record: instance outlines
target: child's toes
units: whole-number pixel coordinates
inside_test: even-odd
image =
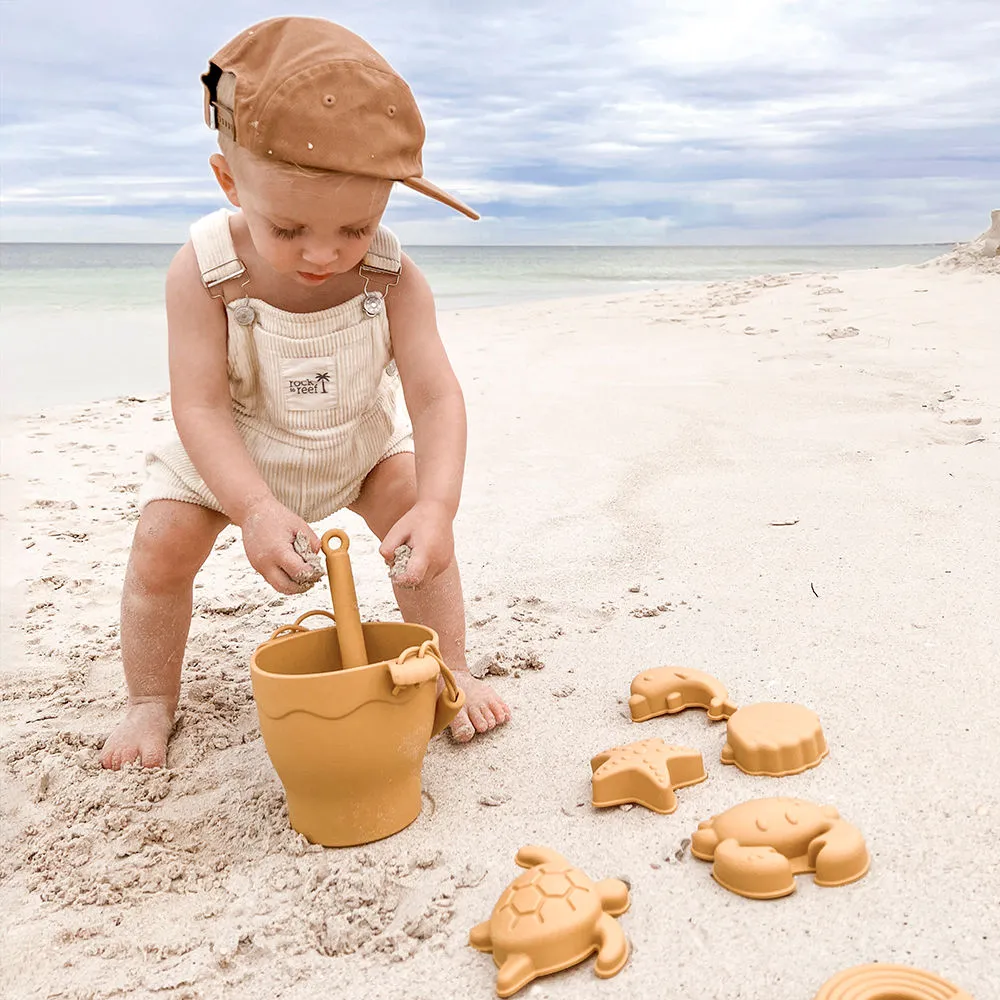
[[[469,742],[475,734],[475,729],[469,718],[468,711],[463,707],[450,724],[450,731],[453,739],[457,742],[462,743]]]
[[[499,696],[495,696],[493,700],[489,703],[489,707],[498,725],[503,724],[509,721],[511,714],[509,707],[506,704]]]
[[[485,721],[483,717],[481,706],[476,702],[467,703],[466,708],[470,721],[476,732],[482,732],[485,728]]]
[[[163,767],[165,764],[166,752],[166,741],[162,741],[157,739],[151,739],[143,742],[137,755],[143,767]]]

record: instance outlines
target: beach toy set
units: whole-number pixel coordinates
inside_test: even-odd
[[[712,875],[722,887],[751,899],[775,899],[795,892],[795,875],[812,873],[816,885],[832,887],[848,884],[863,877],[870,867],[870,856],[860,831],[841,818],[837,809],[783,796],[750,800],[699,824],[690,841],[693,857],[713,863]],[[668,666],[640,672],[632,681],[629,708],[634,723],[694,708],[706,709],[710,721],[726,721],[726,740],[720,755],[722,764],[735,765],[747,775],[781,777],[796,774],[817,766],[829,753],[818,715],[802,704],[759,703],[740,708],[729,700],[728,690],[715,678],[701,671]],[[649,807],[649,798],[636,781],[631,796],[608,801],[594,773],[592,803],[598,808],[629,801]],[[631,748],[645,760],[658,740],[644,740],[610,752],[622,759]],[[692,768],[700,765],[701,755],[694,749],[671,747],[673,756],[689,760]]]
[[[395,622],[361,623],[345,532],[333,528],[322,537],[333,611],[315,610],[276,630],[251,656],[251,677],[263,742],[285,790],[290,825],[313,843],[334,847],[353,846],[388,837],[412,823],[421,812],[421,773],[428,742],[453,720],[465,698],[441,656],[435,631],[419,624]],[[617,878],[594,881],[552,848],[533,845],[520,848],[514,861],[526,870],[503,891],[488,920],[471,929],[469,945],[492,956],[497,967],[496,995],[508,998],[538,977],[568,969],[596,953],[594,973],[604,979],[618,974],[628,961],[629,944],[616,918],[629,909],[629,887]],[[746,801],[699,824],[690,841],[693,857],[712,863],[714,881],[735,893],[759,901],[794,893],[796,875],[812,873],[817,886],[842,886],[864,877],[871,861],[861,832],[839,816],[837,809],[783,796]],[[629,706],[633,723],[700,707],[712,722],[726,722],[726,740],[719,759],[749,774],[782,777],[816,767],[829,752],[818,716],[805,706],[770,702],[737,708],[719,680],[699,670],[667,666],[644,671],[633,678]],[[650,738],[600,752],[591,759],[592,806],[601,809],[634,802],[665,816],[677,810],[676,791],[707,780],[701,752]],[[814,1000],[973,1000],[935,975],[899,966],[870,965],[848,970],[827,983]],[[334,624],[310,629],[302,623],[316,615]]]
[[[700,823],[690,840],[693,857],[712,864],[712,876],[720,886],[752,900],[778,899],[795,892],[797,875],[813,874],[815,885],[838,888],[863,878],[870,868],[870,856],[861,832],[832,807],[786,796],[749,800]],[[508,998],[537,977],[571,967],[598,952],[594,973],[605,979],[618,973],[628,961],[628,945],[612,918],[628,909],[628,891],[610,907],[591,900],[585,914],[566,908],[575,897],[569,886],[592,883],[555,852],[531,846],[517,853],[518,865],[536,865],[505,889],[487,922],[472,929],[468,943],[480,951],[492,951],[498,970],[496,993]],[[629,703],[632,722],[642,722],[694,708],[704,709],[712,722],[726,722],[726,737],[719,760],[752,776],[784,777],[817,767],[830,752],[817,714],[799,704],[759,703],[740,708],[730,701],[726,687],[709,674],[694,669],[666,666],[640,672],[632,681]],[[677,810],[676,790],[707,780],[701,752],[650,738],[606,750],[591,759],[592,805],[598,809],[634,803],[666,816]],[[867,965],[842,972],[824,986],[814,1000],[973,1000],[970,996],[933,974],[901,966]],[[524,891],[544,882],[554,870],[539,862],[558,858],[559,876],[541,893]]]

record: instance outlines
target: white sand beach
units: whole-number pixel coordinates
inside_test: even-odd
[[[616,876],[631,883],[631,910],[619,919],[633,950],[624,971],[608,981],[595,978],[592,959],[518,993],[532,1000],[809,1000],[838,971],[863,962],[896,962],[937,972],[979,1000],[1000,998],[997,735],[1000,694],[1000,261],[960,251],[924,266],[759,278],[441,315],[441,331],[466,393],[470,427],[468,473],[456,534],[468,610],[470,661],[485,669],[516,714],[506,729],[464,747],[434,739],[424,766],[425,811],[411,827],[380,843],[344,850],[311,846],[288,827],[281,788],[259,736],[248,667],[251,651],[277,627],[330,599],[321,588],[292,599],[276,594],[249,568],[235,529],[226,529],[198,580],[179,719],[165,770],[104,773],[96,754],[125,703],[118,651],[118,602],[146,444],[170,417],[167,397],[113,399],[16,420],[3,443],[0,899],[4,996],[17,1000],[318,1000],[468,1000],[493,996],[496,967],[466,940],[516,874],[516,849],[534,843],[556,848],[595,879]],[[791,897],[761,903],[726,892],[685,846],[698,823],[747,799],[791,795],[834,806],[866,836],[872,871],[852,886],[822,889],[805,875]],[[736,704],[793,700],[818,712],[831,752],[818,767],[790,778],[750,777],[718,760],[726,730],[696,710],[635,725],[626,706],[633,675],[663,663],[695,667],[721,679]],[[590,804],[590,757],[610,747],[653,736],[702,751],[709,780],[678,792],[679,809],[667,817],[638,806],[596,811]],[[363,618],[382,621],[398,616],[375,540],[354,515],[340,513],[321,525],[347,529]]]

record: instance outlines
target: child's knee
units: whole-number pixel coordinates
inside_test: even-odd
[[[413,453],[406,453],[389,457],[374,468],[367,478],[358,501],[350,508],[363,516],[370,527],[381,539],[397,520],[413,506],[417,499],[415,469]]]
[[[191,581],[205,560],[219,532],[227,521],[223,516],[195,505],[173,501],[154,501],[143,510],[136,528],[129,560],[128,575],[146,589],[168,589]]]
[[[382,505],[397,518],[407,511],[416,503],[417,497],[415,469],[412,454],[408,453],[404,455],[394,456],[400,460],[394,462],[394,467],[381,485]]]

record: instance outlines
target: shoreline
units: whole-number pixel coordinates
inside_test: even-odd
[[[1000,487],[1000,349],[994,328],[999,277],[961,266],[957,257],[917,267],[779,275],[441,314],[442,335],[467,398],[470,458],[455,532],[468,614],[470,664],[514,664],[492,680],[516,713],[508,728],[463,748],[435,739],[424,764],[425,811],[410,828],[376,845],[335,851],[311,847],[287,827],[282,792],[260,740],[246,667],[255,645],[303,611],[328,605],[320,589],[291,599],[278,596],[248,568],[236,529],[226,528],[198,579],[179,720],[165,771],[109,774],[96,765],[96,752],[123,705],[116,608],[133,525],[143,446],[170,413],[165,395],[130,404],[113,399],[20,418],[4,442],[2,750],[7,788],[0,811],[0,908],[19,915],[4,939],[11,995],[83,998],[307,1000],[332,989],[347,1000],[409,1000],[492,995],[496,967],[465,942],[516,873],[514,852],[528,842],[556,848],[593,878],[627,878],[633,903],[620,922],[634,950],[621,974],[598,984],[590,963],[538,981],[518,996],[562,1000],[587,995],[660,1000],[668,948],[672,991],[686,1000],[804,1000],[836,973],[862,962],[896,962],[936,972],[978,998],[1000,994],[1000,970],[988,959],[997,874],[988,870],[1000,808],[971,778],[1000,746],[984,705],[1000,703],[995,620],[1000,532],[994,510]],[[825,889],[800,876],[796,894],[775,904],[729,894],[683,846],[699,822],[749,798],[785,794],[834,806],[864,834],[873,858],[870,874],[851,886]],[[634,725],[628,718],[629,681],[638,671],[668,663],[702,669],[724,682],[736,704],[793,700],[818,711],[831,753],[817,768],[785,779],[752,778],[719,763],[724,731],[695,710]],[[591,755],[653,735],[701,751],[709,780],[679,792],[676,814],[589,807]],[[365,620],[393,620],[397,614],[375,541],[355,516],[343,512],[321,523],[349,531],[359,604]]]
[[[128,390],[101,390],[95,395],[68,400],[65,404],[52,402],[36,408],[8,401],[18,393],[18,385],[12,382],[3,387],[3,402],[0,406],[0,435],[5,435],[20,421],[44,414],[61,412],[66,408],[95,406],[107,401],[132,396],[154,398],[168,392],[166,368],[166,321],[161,305],[103,305],[34,307],[20,304],[5,307],[5,323],[61,324],[69,315],[91,329],[103,327],[103,336],[110,339],[111,357],[121,373],[113,377],[123,384],[132,377],[126,374],[132,362],[144,373],[142,382]],[[589,292],[534,294],[523,292],[513,301],[438,307],[438,321],[447,316],[541,305],[572,309],[581,302],[620,296],[639,299],[643,296],[673,289],[778,277],[794,277],[822,273],[818,271],[778,271],[710,279],[692,279],[680,278],[647,283],[641,288],[633,287],[638,281],[612,283]],[[29,361],[18,356],[19,345],[10,344],[5,354],[5,370],[30,370]],[[133,334],[135,327],[155,331],[155,352],[137,346]],[[931,259],[923,264],[902,264],[885,267],[845,269],[839,273],[862,271],[890,272],[899,268],[928,266],[944,257]],[[51,380],[44,384],[43,391],[66,393],[65,384],[60,384],[58,371],[54,386]],[[154,371],[161,370],[161,376],[147,373],[151,363]]]

